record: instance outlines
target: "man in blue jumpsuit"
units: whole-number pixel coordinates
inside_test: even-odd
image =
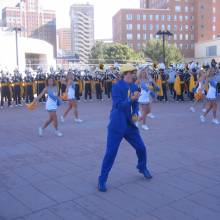
[[[141,174],[143,174],[146,179],[151,179],[152,177],[146,166],[147,161],[147,157],[146,148],[140,135],[138,129],[134,123],[137,122],[138,118],[139,107],[138,102],[139,94],[137,86],[134,83],[134,79],[136,79],[136,69],[132,65],[126,64],[121,66],[122,79],[115,84],[112,89],[112,97],[113,103],[112,110],[110,116],[110,122],[108,127],[107,146],[106,152],[103,161],[101,171],[99,178],[98,187],[99,191],[103,192],[107,191],[106,184],[109,173],[112,167],[118,151],[119,145],[124,137],[132,146],[136,151],[137,156],[138,160],[137,168]]]

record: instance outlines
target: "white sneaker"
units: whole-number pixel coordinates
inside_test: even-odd
[[[19,104],[19,107],[23,107],[23,105],[21,104]]]
[[[217,119],[213,119],[212,122],[213,123],[217,125],[219,125],[220,123]]]
[[[56,129],[55,134],[56,136],[61,137],[64,135],[59,131],[57,130]]]
[[[60,119],[63,124],[65,121],[64,117],[62,116],[61,115]]]
[[[8,106],[11,108],[14,106],[12,105]]]
[[[205,122],[205,118],[202,114],[200,117],[201,122],[204,123]]]
[[[203,108],[202,111],[204,114],[206,112],[206,108]]]
[[[145,130],[149,130],[149,127],[146,125],[142,125],[142,129]]]
[[[42,127],[39,127],[38,130],[38,134],[41,138],[43,135],[43,131]]]
[[[84,121],[82,120],[78,118],[79,119],[75,119],[73,120],[77,123],[82,123]]]
[[[191,112],[195,113],[196,111],[194,107],[190,107]]]
[[[156,116],[152,114],[154,113],[150,113],[149,115],[148,113],[148,117],[152,119],[156,118],[154,117]]]
[[[15,107],[18,107],[18,105],[15,105]]]

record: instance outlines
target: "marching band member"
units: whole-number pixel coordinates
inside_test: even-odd
[[[72,72],[70,72],[67,74],[66,85],[66,91],[68,102],[68,107],[61,118],[61,122],[64,122],[66,117],[72,108],[73,110],[74,108],[75,122],[80,123],[83,121],[80,118],[79,120],[78,113],[77,104],[75,96],[75,86],[74,77]]]
[[[31,73],[27,68],[25,71],[26,76],[24,78],[24,92],[25,100],[26,104],[33,102],[34,98],[34,78],[31,74]]]
[[[103,101],[103,97],[102,95],[103,91],[102,84],[103,80],[103,76],[102,76],[101,72],[97,71],[96,74],[95,79],[94,77],[94,82],[95,86],[96,96],[97,100],[102,101]]]
[[[21,89],[23,85],[23,80],[21,75],[18,70],[19,69],[15,69],[14,72],[14,76],[12,78],[13,91],[13,95],[15,103],[16,108],[18,106],[22,106],[21,101]]]
[[[37,91],[37,95],[41,94],[44,89],[46,85],[46,76],[43,72],[42,68],[40,67],[38,67],[37,70],[37,74],[35,79]],[[39,102],[46,102],[46,98],[44,94],[40,99]]]
[[[49,115],[49,119],[47,120],[43,126],[44,127],[39,127],[38,132],[38,133],[40,137],[43,136],[45,128],[46,129],[52,122],[55,129],[55,135],[59,137],[63,136],[63,135],[58,129],[58,123],[56,111],[57,111],[57,107],[61,104],[61,100],[58,97],[58,88],[56,84],[55,80],[51,75],[46,81],[46,86],[43,90],[34,101],[34,103],[36,103],[47,93],[48,95],[46,103],[46,109]]]
[[[88,97],[88,95],[91,102],[92,100],[92,81],[93,79],[91,75],[89,75],[89,71],[87,70],[85,70],[85,76],[83,78],[84,82],[85,94],[84,101],[86,102]]]
[[[108,128],[107,146],[105,155],[103,161],[98,183],[98,187],[99,191],[103,192],[107,191],[106,183],[110,171],[112,167],[118,151],[121,142],[124,137],[133,147],[136,151],[137,156],[138,160],[137,168],[141,174],[143,174],[145,178],[150,179],[152,177],[146,166],[147,161],[147,157],[146,148],[141,137],[138,129],[135,125],[138,119],[138,114],[139,110],[138,105],[139,94],[138,89],[134,82],[136,80],[135,69],[132,65],[126,64],[128,65],[122,65],[121,68],[122,80],[120,80],[115,84],[113,85],[112,92],[112,97],[113,103],[112,110],[110,116],[110,122]]]
[[[8,100],[8,107],[12,107],[11,101],[12,97],[12,93],[11,82],[8,74],[4,74],[2,70],[1,75],[0,81],[1,95],[1,107],[2,109],[4,105],[4,101]]]

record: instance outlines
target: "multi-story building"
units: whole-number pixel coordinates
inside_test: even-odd
[[[168,30],[174,35],[168,38],[168,43],[175,43],[178,48],[182,51],[183,55],[187,58],[194,58],[194,51],[195,43],[212,39],[220,36],[220,23],[217,24],[217,21],[220,17],[220,12],[218,9],[220,6],[220,1],[214,0],[140,0],[140,9],[121,9],[113,18],[113,38],[114,42],[125,43],[137,51],[140,51],[146,44],[149,39],[157,38],[156,33],[160,30]]]
[[[18,27],[22,28],[21,36],[35,38],[39,39],[44,40],[52,44],[54,49],[54,56],[56,56],[56,15],[55,11],[51,10],[42,10],[39,5],[39,0],[22,0],[14,7],[7,7],[2,10],[2,22],[3,26],[11,28]]]
[[[70,55],[72,52],[71,35],[72,37],[71,33],[71,29],[69,28],[62,28],[57,30],[57,38],[58,50],[61,56]]]
[[[75,4],[71,6],[70,12],[71,24],[72,44],[72,50],[73,54],[77,54],[79,56],[80,62],[84,63],[88,63],[89,56],[91,49],[94,44],[94,9],[93,5],[87,4]]]

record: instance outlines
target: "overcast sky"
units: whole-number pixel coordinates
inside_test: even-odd
[[[69,27],[70,25],[69,10],[71,4],[76,3],[85,3],[89,2],[89,3],[94,5],[95,9],[95,38],[98,39],[108,38],[112,38],[112,16],[121,8],[138,8],[139,6],[139,0],[40,0],[41,4],[44,9],[52,9],[56,10],[57,14],[57,26],[58,28],[63,27]],[[8,6],[14,6],[20,0],[0,0],[0,11],[3,7]]]

